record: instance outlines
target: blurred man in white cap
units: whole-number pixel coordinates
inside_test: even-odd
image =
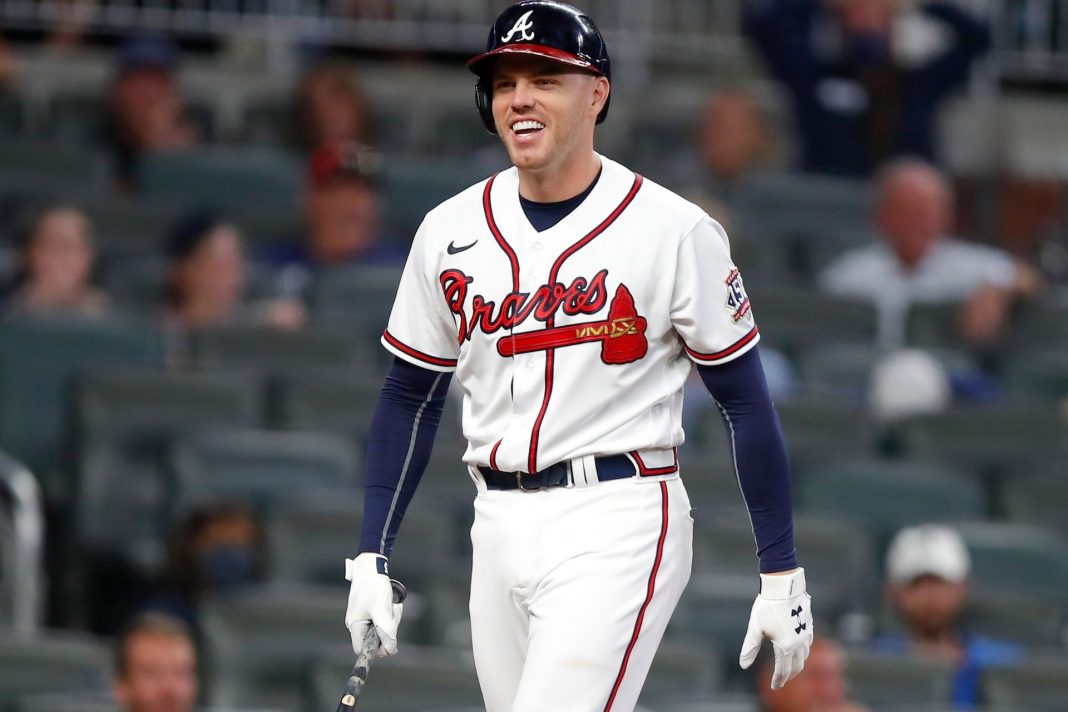
[[[971,634],[961,625],[967,595],[971,561],[966,544],[960,534],[952,527],[934,524],[903,528],[890,543],[886,560],[887,596],[900,618],[903,633],[876,639],[875,646],[884,651],[907,654],[956,666],[951,702],[960,708],[973,708],[978,700],[981,673],[985,668],[1012,663],[1023,657],[1019,646]]]

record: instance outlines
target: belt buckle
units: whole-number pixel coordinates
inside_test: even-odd
[[[526,491],[535,491],[541,489],[540,485],[535,485],[531,487],[528,487],[524,485],[522,478],[525,473],[519,471],[515,471],[516,480],[518,489]]]

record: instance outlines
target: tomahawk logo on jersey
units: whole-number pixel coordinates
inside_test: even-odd
[[[598,452],[649,451],[653,467],[671,463],[683,436],[679,420],[682,385],[693,363],[722,364],[749,350],[760,338],[723,229],[697,207],[603,156],[602,175],[586,200],[557,225],[540,233],[533,229],[519,205],[516,170],[507,170],[465,191],[428,214],[415,239],[383,342],[394,354],[426,368],[455,371],[464,392],[465,462],[506,470],[538,471],[543,466]],[[479,386],[495,382],[513,383],[511,390]],[[448,246],[473,244],[461,253]]]

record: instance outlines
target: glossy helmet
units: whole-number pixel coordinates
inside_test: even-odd
[[[573,6],[554,0],[521,0],[502,12],[491,28],[487,42],[487,51],[468,60],[468,66],[478,77],[476,84],[476,104],[484,125],[490,133],[496,133],[491,107],[492,97],[491,69],[494,58],[502,54],[523,54],[539,56],[583,69],[611,80],[610,61],[604,38],[589,17]],[[608,100],[597,117],[597,123],[601,123],[607,115]]]

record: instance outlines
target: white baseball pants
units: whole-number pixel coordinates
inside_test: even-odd
[[[535,491],[480,489],[475,501],[475,519],[471,534],[474,549],[470,605],[475,663],[488,712],[632,712],[660,641],[691,572],[693,527],[688,496],[677,474],[667,478],[630,478],[576,488],[557,487]]]

